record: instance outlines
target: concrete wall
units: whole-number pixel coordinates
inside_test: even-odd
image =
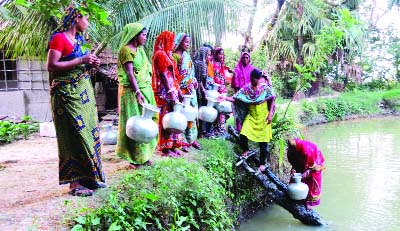
[[[19,116],[26,115],[25,98],[24,92],[22,91],[12,91],[8,92],[0,92],[0,115],[5,115],[18,117]]]
[[[25,89],[32,90],[44,90],[49,88],[49,76],[48,72],[45,67],[46,63],[42,61],[37,61],[17,60],[18,82],[18,88],[25,90]]]
[[[50,101],[50,95],[48,91],[36,90],[24,90],[25,98],[25,106],[27,115],[29,115],[33,117],[33,118],[43,122],[47,122],[52,120]]]
[[[20,117],[24,115],[32,116],[35,120],[44,121],[52,121],[50,103],[50,97],[48,91],[38,90],[22,90],[20,91],[0,92],[0,115],[6,115],[16,117]]]

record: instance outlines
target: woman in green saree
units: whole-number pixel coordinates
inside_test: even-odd
[[[195,77],[195,71],[192,60],[188,51],[190,44],[190,37],[185,33],[179,33],[175,38],[174,42],[175,44],[175,49],[173,55],[174,60],[177,65],[179,72],[181,81],[180,82],[180,87],[182,94],[194,96],[190,102],[190,105],[196,109],[198,109],[198,106],[196,90],[198,87],[198,83]],[[189,151],[187,147],[193,147],[197,149],[201,149],[201,145],[197,142],[198,130],[197,120],[195,121],[189,121],[186,129],[184,133],[184,144],[182,150],[187,152]]]
[[[92,189],[105,187],[105,176],[103,172],[100,155],[101,153],[98,123],[94,92],[88,72],[88,69],[100,66],[100,60],[82,46],[85,42],[83,37],[80,34],[89,26],[88,15],[82,15],[73,5],[66,9],[66,14],[63,19],[63,25],[50,38],[47,62],[47,68],[50,73],[50,77],[49,81],[51,85],[50,89],[53,120],[56,130],[59,155],[59,184],[70,184],[70,194],[77,196],[91,196],[93,193]]]
[[[155,138],[149,143],[139,143],[127,137],[126,132],[126,124],[128,119],[133,116],[141,115],[144,103],[156,105],[153,91],[151,85],[152,67],[147,57],[143,47],[147,39],[147,30],[141,23],[132,23],[125,25],[123,30],[119,48],[120,48],[118,59],[119,97],[119,115],[118,138],[117,142],[116,153],[131,164],[130,167],[134,169],[144,164],[151,165],[150,159],[154,153],[157,145],[157,138]],[[157,123],[157,117],[152,118]]]

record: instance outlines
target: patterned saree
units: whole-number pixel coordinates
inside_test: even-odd
[[[50,72],[51,94],[51,104],[54,123],[56,130],[59,155],[59,183],[64,184],[79,181],[105,182],[105,176],[102,169],[102,165],[100,157],[101,151],[97,113],[95,98],[93,89],[89,75],[84,65],[80,65],[69,71],[55,72]],[[81,46],[84,42],[83,37],[76,35],[76,41],[72,53],[67,56],[61,58],[61,61],[67,61],[76,58],[83,57],[86,53]]]

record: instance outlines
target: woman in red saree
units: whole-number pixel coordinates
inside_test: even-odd
[[[315,144],[311,142],[303,140],[297,139],[290,139],[288,142],[288,149],[287,154],[288,160],[292,165],[292,171],[302,173],[302,182],[308,185],[309,191],[306,200],[306,207],[320,205],[320,197],[322,186],[322,170],[325,169],[324,164],[324,158],[321,152]]]
[[[155,43],[152,64],[153,69],[152,78],[152,86],[154,93],[157,106],[161,109],[159,121],[159,139],[158,148],[162,151],[164,155],[175,157],[178,155],[183,154],[178,150],[182,145],[182,140],[183,138],[181,134],[175,134],[167,132],[162,125],[162,120],[167,113],[173,111],[173,105],[179,102],[179,96],[181,95],[179,85],[180,81],[179,76],[180,76],[176,64],[173,60],[172,53],[174,46],[174,33],[169,31],[164,31],[157,36]]]

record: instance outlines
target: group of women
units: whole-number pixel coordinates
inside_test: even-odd
[[[161,32],[156,38],[151,63],[146,57],[143,46],[146,41],[147,30],[141,23],[129,23],[123,29],[118,60],[119,92],[119,132],[116,153],[131,163],[131,167],[135,168],[143,164],[151,164],[150,159],[157,147],[166,156],[176,157],[182,155],[182,152],[188,152],[191,148],[200,149],[201,145],[197,141],[198,136],[203,134],[208,137],[218,135],[226,135],[225,118],[223,114],[218,115],[218,118],[214,124],[206,124],[199,126],[196,120],[188,122],[187,127],[183,134],[173,133],[163,127],[162,122],[165,115],[172,111],[175,104],[182,102],[184,96],[190,98],[190,105],[195,108],[205,103],[205,91],[210,89],[218,83],[218,93],[226,93],[225,78],[225,70],[223,49],[218,48],[213,51],[210,47],[201,47],[195,56],[193,62],[189,53],[190,43],[190,38],[188,34],[180,33],[176,35],[172,32],[168,31]],[[141,114],[144,103],[156,106],[160,109],[159,117],[153,117],[159,124],[159,136],[148,144],[142,144],[128,138],[125,133],[126,122],[129,117]]]
[[[213,137],[226,136],[225,115],[220,113],[214,123],[189,122],[183,134],[171,133],[162,126],[163,117],[173,110],[174,105],[181,102],[184,96],[191,96],[191,106],[196,107],[206,104],[206,91],[216,88],[221,95],[227,92],[225,71],[233,72],[224,65],[224,52],[222,48],[213,48],[209,46],[200,47],[192,60],[189,53],[190,37],[184,33],[175,34],[169,31],[160,32],[155,41],[152,59],[149,60],[144,49],[147,38],[147,29],[141,23],[129,23],[123,29],[119,44],[118,66],[119,94],[119,127],[116,153],[129,162],[132,169],[144,165],[151,165],[151,157],[157,149],[165,156],[177,157],[192,148],[201,149],[200,145],[197,141],[198,136]],[[83,46],[84,38],[80,35],[88,26],[88,16],[84,16],[75,7],[69,7],[63,20],[63,25],[52,36],[49,44],[48,63],[51,85],[51,101],[55,126],[57,131],[60,165],[60,184],[70,183],[70,194],[84,196],[92,195],[94,189],[104,187],[105,178],[102,168],[100,152],[99,130],[93,90],[91,86],[88,70],[99,66],[100,60]],[[129,117],[141,115],[145,104],[153,105],[160,109],[160,113],[153,118],[159,125],[159,136],[148,143],[139,143],[126,136],[126,124]],[[250,64],[250,54],[244,51],[237,67],[235,68],[232,87],[237,91],[237,98],[249,96],[247,104],[258,97],[271,98],[271,92],[265,94],[270,88],[257,84],[244,91],[239,90],[250,83],[250,71],[254,69]],[[249,125],[245,130],[252,131],[255,124],[243,119],[236,124],[239,130],[241,122]],[[246,135],[251,139],[258,134]]]
[[[221,100],[228,100],[234,102],[235,108],[234,112],[236,129],[240,134],[240,144],[245,157],[249,149],[248,140],[259,143],[261,158],[260,172],[266,168],[269,157],[268,144],[272,136],[271,122],[275,111],[274,97],[270,79],[259,70],[250,65],[250,53],[243,51],[234,72],[224,65],[224,50],[204,45],[196,51],[193,60],[189,54],[190,38],[188,34],[165,31],[159,34],[155,41],[152,59],[149,60],[144,49],[147,38],[147,30],[141,23],[129,23],[123,29],[119,45],[118,65],[119,93],[119,123],[116,153],[130,163],[130,167],[135,168],[145,165],[151,165],[151,158],[158,147],[163,156],[178,157],[191,148],[201,149],[201,145],[196,141],[199,136],[208,137],[224,136],[226,132],[226,119],[224,114],[219,114],[214,123],[205,123],[189,122],[183,134],[171,133],[163,127],[162,121],[165,115],[173,110],[174,105],[181,102],[184,95],[191,98],[190,105],[196,108],[207,103],[206,91],[217,88]],[[95,189],[105,187],[105,178],[100,157],[101,151],[97,113],[94,94],[88,70],[100,66],[100,60],[83,46],[85,42],[81,34],[88,26],[88,16],[84,16],[75,7],[68,7],[61,26],[50,38],[47,65],[50,75],[50,88],[52,112],[57,135],[59,154],[59,184],[70,184],[70,194],[78,196],[91,196]],[[317,148],[308,143],[297,140],[289,144],[291,156],[289,160],[297,171],[302,171],[307,175],[319,179],[319,183],[314,180],[310,182],[319,187],[321,178],[318,174],[323,168],[323,157]],[[139,143],[126,136],[126,125],[128,118],[142,114],[143,108],[147,104],[160,108],[160,113],[153,118],[159,125],[159,136],[148,143]],[[231,97],[227,96],[225,71],[233,73],[231,86],[236,93]],[[312,196],[315,205],[320,191],[314,190]],[[302,155],[309,149],[317,154]],[[307,160],[300,160],[302,156],[307,156]],[[303,166],[303,162],[308,164]]]
[[[132,23],[126,25],[123,30],[118,59],[119,91],[119,134],[116,153],[131,163],[131,167],[135,168],[143,164],[151,164],[150,159],[157,147],[166,156],[176,157],[182,155],[182,152],[188,152],[191,147],[198,149],[202,148],[196,139],[201,135],[208,137],[215,136],[222,136],[226,134],[225,121],[225,115],[221,113],[214,124],[207,123],[199,124],[195,121],[188,122],[186,130],[183,134],[172,133],[163,127],[162,121],[165,115],[173,110],[174,105],[181,102],[184,96],[190,97],[190,105],[195,108],[206,103],[206,90],[211,90],[214,86],[218,86],[218,93],[226,93],[226,84],[225,71],[229,70],[224,64],[224,54],[222,48],[213,49],[204,45],[197,51],[193,62],[189,53],[190,43],[190,36],[184,33],[175,34],[169,31],[164,31],[157,36],[154,45],[154,49],[151,64],[144,53],[143,46],[146,41],[147,30],[141,23]],[[125,133],[126,122],[129,117],[141,114],[144,103],[156,106],[160,109],[159,117],[153,119],[159,123],[159,136],[148,144],[142,144],[128,138]],[[245,84],[239,80],[238,86]],[[238,67],[238,73],[243,70]]]

